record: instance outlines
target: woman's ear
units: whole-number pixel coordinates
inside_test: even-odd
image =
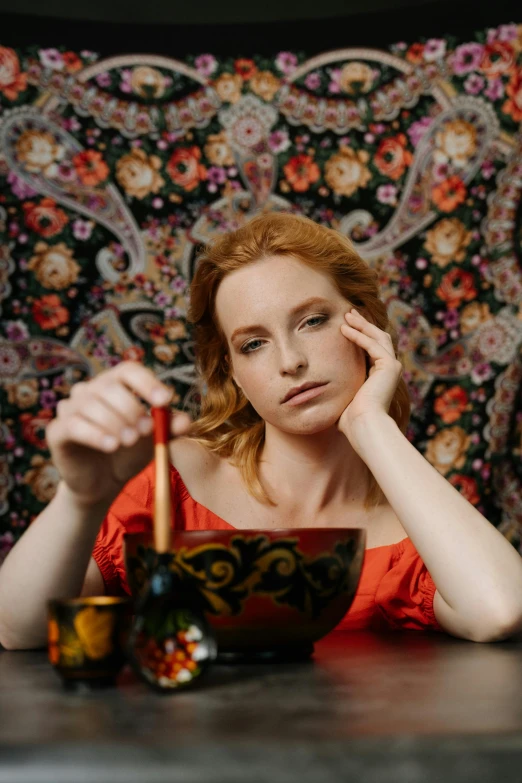
[[[243,392],[243,390],[241,386],[237,380],[235,374],[233,373],[231,373],[231,377],[233,381],[240,391]]]
[[[235,374],[232,368],[232,364],[228,355],[229,354],[225,354],[223,358],[223,362],[227,370],[229,376],[240,391],[243,391],[241,386],[238,382],[236,378]]]

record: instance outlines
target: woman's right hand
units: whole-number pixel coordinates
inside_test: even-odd
[[[171,389],[159,381],[151,370],[136,362],[123,362],[88,381],[76,383],[72,388],[70,397],[59,402],[56,417],[47,426],[46,439],[54,463],[69,491],[82,506],[94,505],[106,501],[109,505],[129,480],[143,469],[153,458],[153,424],[152,419],[141,399],[151,406],[165,406],[173,398]],[[171,430],[173,437],[184,435],[190,430],[191,420],[187,413],[173,411]]]

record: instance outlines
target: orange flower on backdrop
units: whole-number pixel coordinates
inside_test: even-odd
[[[72,51],[68,51],[62,55],[62,59],[65,65],[66,70],[71,73],[76,72],[83,69],[83,64],[80,58]]]
[[[383,139],[380,143],[374,158],[374,163],[380,173],[394,180],[398,180],[403,174],[405,170],[411,163],[413,159],[412,153],[406,149],[408,142],[407,137],[401,133],[391,138]]]
[[[122,360],[127,361],[132,361],[141,362],[145,355],[145,351],[139,346],[134,345],[124,350],[122,354]]]
[[[320,170],[318,166],[310,155],[300,154],[290,159],[288,163],[283,168],[286,179],[295,192],[305,192],[309,189],[310,185],[316,182],[320,177]]]
[[[413,43],[409,48],[406,54],[406,59],[410,62],[414,64],[418,64],[422,62],[423,58],[424,50],[424,44],[420,43]]]
[[[23,203],[24,216],[25,222],[28,228],[41,236],[46,238],[54,236],[60,233],[68,222],[68,218],[64,211],[56,207],[56,202],[50,198],[43,198],[38,205],[33,202],[27,202]]]
[[[235,72],[241,76],[244,81],[248,80],[252,78],[257,72],[257,67],[253,60],[245,58],[240,58],[234,61],[234,68]]]
[[[506,87],[506,94],[509,96],[502,106],[502,110],[505,114],[510,115],[515,122],[522,121],[522,68],[513,74],[510,81]]]
[[[3,93],[8,100],[13,101],[17,98],[19,93],[25,90],[27,86],[27,75],[20,70],[20,65],[18,57],[14,50],[6,47],[0,46],[0,93]]]
[[[466,188],[461,178],[456,175],[453,175],[436,186],[432,190],[432,199],[435,204],[441,211],[446,212],[452,211],[458,206],[465,201],[467,194]]]
[[[474,285],[474,279],[472,274],[458,268],[454,268],[447,272],[443,277],[439,286],[436,291],[437,296],[447,304],[448,309],[456,309],[465,301],[473,300],[477,295],[477,290]]]
[[[34,300],[32,307],[32,315],[35,321],[42,330],[55,329],[63,324],[68,323],[69,319],[69,311],[63,306],[59,296],[55,294],[50,294]]]
[[[19,420],[21,424],[22,434],[23,440],[38,449],[42,449],[46,448],[45,431],[46,426],[54,417],[54,412],[50,409],[42,409],[35,415],[28,413],[24,413],[19,416]],[[42,432],[42,436],[38,436],[38,432]]]
[[[449,424],[453,423],[459,419],[464,411],[468,408],[468,403],[469,399],[465,390],[458,385],[447,390],[439,397],[435,401],[434,409],[437,414],[445,424]]]
[[[194,146],[189,148],[180,148],[174,151],[166,166],[167,172],[175,184],[190,192],[196,188],[203,181],[207,179],[207,170],[199,161],[201,157],[201,151],[198,147]]]
[[[109,173],[109,168],[103,159],[101,153],[94,150],[86,150],[74,156],[72,160],[74,166],[77,174],[82,183],[87,186],[95,186],[99,184],[107,178]]]
[[[500,41],[495,41],[486,45],[480,67],[481,69],[488,78],[493,79],[500,75],[509,71],[513,68],[515,61],[515,54],[513,48],[509,43]]]
[[[471,477],[461,474],[454,474],[449,479],[449,483],[453,485],[464,497],[469,502],[473,505],[478,505],[480,498],[476,481]]]

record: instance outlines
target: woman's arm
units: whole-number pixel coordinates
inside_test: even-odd
[[[0,569],[0,644],[8,649],[23,649],[45,646],[47,638],[47,601],[51,598],[65,598],[79,596],[84,586],[92,590],[93,569],[88,570],[91,554],[98,531],[110,504],[110,500],[91,505],[82,506],[64,483],[60,482],[56,495],[25,532],[8,555]],[[88,575],[90,584],[84,583]]]
[[[389,415],[375,412],[360,416],[350,426],[350,441],[377,481],[430,573],[437,587],[433,609],[440,625],[451,634],[476,641],[496,641],[522,630],[522,558],[501,533],[464,498],[415,448],[403,434]]]
[[[370,374],[339,419],[338,427],[367,465],[395,512],[426,566],[437,587],[434,602],[434,612],[440,625],[451,634],[476,641],[495,641],[522,631],[522,558],[496,528],[477,511],[409,442],[388,413],[402,370],[401,364],[396,358],[392,338],[353,309],[347,315],[341,329],[344,336],[368,354],[370,361]]]

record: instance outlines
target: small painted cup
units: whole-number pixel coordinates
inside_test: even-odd
[[[126,662],[125,650],[132,617],[132,603],[130,599],[106,596],[90,596],[71,599],[53,599],[48,602],[48,648],[49,660],[61,678],[66,688],[75,689],[88,687],[93,688],[101,688],[115,685],[117,676]]]

